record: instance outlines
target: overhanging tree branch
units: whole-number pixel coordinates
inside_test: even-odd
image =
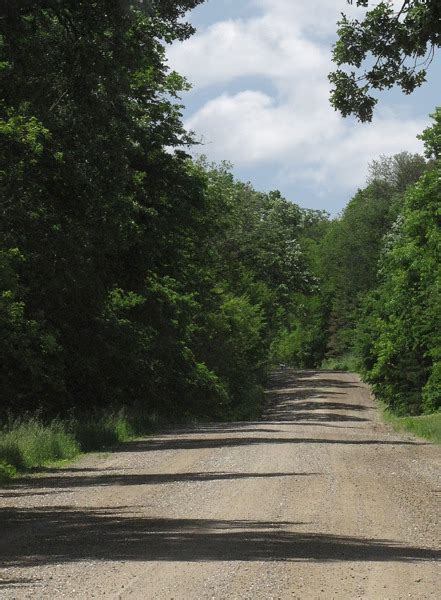
[[[339,68],[328,76],[334,87],[331,93],[331,104],[345,116],[353,114],[361,121],[371,121],[377,100],[372,95],[372,91],[388,89],[397,84],[406,95],[411,93],[425,81],[426,71],[433,60],[436,48],[441,45],[441,3],[437,0],[405,0],[399,11],[395,12],[391,4],[384,1],[367,11],[363,20],[349,20],[344,14],[339,24],[338,34],[339,38],[334,47],[333,60]],[[355,4],[360,7],[369,7],[369,0],[348,0],[348,4]],[[369,65],[370,56],[374,57],[373,65]],[[348,72],[345,67],[356,68]],[[422,61],[418,62],[419,57],[425,57]]]

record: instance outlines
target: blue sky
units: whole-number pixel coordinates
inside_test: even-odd
[[[174,45],[169,52],[170,65],[188,78],[194,88],[184,96],[186,124],[202,142],[197,151],[216,161],[227,160],[233,163],[236,176],[253,184],[259,190],[279,189],[286,198],[305,207],[326,210],[335,215],[343,208],[357,188],[364,185],[368,164],[382,154],[389,155],[402,151],[419,152],[422,148],[416,136],[430,121],[428,116],[440,102],[439,83],[441,68],[440,56],[432,63],[427,84],[409,97],[396,90],[381,94],[373,124],[361,124],[353,119],[344,119],[330,107],[327,74],[332,69],[331,48],[335,38],[336,23],[341,12],[360,14],[360,10],[349,6],[343,0],[209,0],[188,15],[197,30],[196,35],[186,42]]]

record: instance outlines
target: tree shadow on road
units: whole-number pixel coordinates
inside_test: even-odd
[[[352,421],[365,422],[371,421],[369,418],[346,412],[333,412],[336,411],[347,411],[357,413],[369,410],[369,407],[359,404],[330,401],[330,402],[315,400],[307,400],[292,399],[289,395],[285,396],[277,395],[277,397],[272,398],[262,418],[265,422],[280,421],[287,421],[291,422],[306,421],[313,421],[319,424],[325,422],[348,422]]]
[[[377,446],[388,445],[396,447],[412,445],[427,445],[425,442],[408,440],[364,439],[352,438],[341,439],[290,437],[254,437],[245,435],[242,437],[200,438],[196,437],[190,438],[167,438],[165,439],[155,438],[151,440],[128,442],[118,450],[122,452],[165,451],[170,450],[193,450],[210,448],[237,447],[241,447],[257,445],[290,445],[307,444],[330,445]]]
[[[40,579],[18,578],[13,578],[9,579],[0,579],[0,591],[2,587],[10,587],[14,588],[21,587],[29,585],[34,585],[40,581]]]
[[[270,378],[268,387],[270,390],[282,384],[284,388],[313,388],[313,389],[330,387],[335,388],[354,389],[362,387],[359,383],[336,378],[332,377],[346,372],[330,371],[305,371],[287,370],[285,371],[279,371],[273,374]]]
[[[137,473],[132,474],[126,472],[109,474],[106,469],[97,472],[94,468],[88,475],[83,468],[77,473],[75,468],[60,470],[59,475],[35,478],[24,478],[17,484],[9,487],[9,491],[0,493],[0,497],[20,497],[27,494],[30,496],[51,494],[47,491],[38,493],[37,489],[46,489],[55,488],[63,491],[70,488],[108,486],[157,485],[178,483],[206,483],[214,481],[228,481],[248,479],[265,479],[292,478],[321,475],[320,473],[296,472],[247,473],[221,472],[192,472],[161,474],[151,473],[147,474]]]
[[[345,422],[355,421],[367,422],[371,419],[348,413],[357,413],[369,411],[373,408],[364,402],[357,402],[351,401],[351,390],[361,387],[354,382],[322,377],[317,377],[317,372],[289,372],[284,375],[278,375],[272,379],[266,393],[266,406],[263,416],[263,421],[284,421],[288,422],[311,421],[319,423],[336,421]],[[338,387],[343,391],[335,391]]]
[[[294,530],[307,525],[302,523],[253,521],[243,520],[163,519],[138,517],[129,506],[114,512],[110,507],[97,510],[54,507],[36,510],[16,509],[0,512],[0,520],[7,522],[12,529],[24,524],[34,524],[32,535],[10,542],[0,543],[0,559],[6,567],[20,567],[88,560],[175,561],[195,562],[216,561],[317,561],[326,562],[349,561],[391,561],[410,562],[441,560],[441,551],[402,544],[397,541],[332,535],[325,533],[311,533]]]
[[[339,410],[362,411],[370,410],[370,407],[360,404],[340,402],[314,401],[298,401],[298,399],[291,399],[289,398],[286,400],[278,395],[279,400],[278,404],[275,408],[280,410],[284,410],[292,414],[298,411],[311,410]]]

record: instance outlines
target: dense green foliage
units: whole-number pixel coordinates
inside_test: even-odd
[[[377,101],[369,92],[373,89],[380,90],[392,88],[396,84],[408,95],[425,81],[427,67],[431,62],[435,49],[441,45],[441,3],[437,0],[401,0],[400,7],[396,8],[393,2],[382,1],[377,4],[368,0],[348,0],[348,3],[369,9],[362,20],[347,18],[344,14],[339,24],[338,34],[339,38],[334,48],[333,59],[338,67],[346,65],[355,70],[347,71],[339,68],[328,77],[334,86],[331,96],[331,103],[345,116],[353,113],[362,121],[370,121]]]
[[[202,182],[191,171],[182,152],[169,153],[165,149],[188,141],[171,98],[186,85],[178,76],[165,70],[163,41],[184,37],[191,31],[176,18],[198,2],[150,3],[148,13],[106,0],[99,2],[19,2],[9,7],[2,21],[2,185],[3,203],[1,272],[5,290],[2,296],[2,397],[15,413],[42,407],[47,412],[153,398],[166,397],[175,403],[180,395],[169,375],[176,365],[187,386],[194,385],[195,361],[185,347],[185,330],[191,320],[190,282],[182,279],[197,236],[206,239],[209,233],[200,216],[204,202]]]
[[[94,410],[118,411],[121,406],[137,408],[151,415],[219,417],[252,414],[258,410],[263,375],[272,344],[300,309],[297,297],[308,296],[314,284],[300,240],[320,217],[285,201],[278,193],[258,194],[248,185],[235,182],[227,168],[192,163],[182,149],[191,142],[181,123],[177,95],[187,87],[184,79],[166,69],[164,44],[189,36],[193,30],[179,18],[199,1],[129,3],[106,0],[95,2],[49,0],[43,3],[25,1],[7,7],[1,20],[1,73],[3,94],[1,100],[2,217],[0,267],[2,293],[0,306],[2,411],[20,415],[37,410],[45,417],[75,415]]]

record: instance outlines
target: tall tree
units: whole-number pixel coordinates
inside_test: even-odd
[[[1,79],[2,221],[1,240],[8,276],[3,309],[9,344],[2,347],[12,387],[3,394],[23,409],[42,404],[107,402],[123,397],[151,396],[164,384],[165,363],[185,364],[183,324],[188,317],[189,301],[183,276],[192,249],[197,253],[196,230],[202,237],[208,225],[200,223],[204,188],[198,176],[189,169],[186,155],[179,149],[190,141],[182,125],[176,96],[187,87],[183,78],[167,69],[164,44],[189,36],[193,29],[181,19],[186,11],[198,4],[200,0],[133,2],[65,0],[22,0],[2,5],[1,34]],[[120,367],[121,356],[125,360],[126,372]],[[160,319],[168,309],[169,320]]]

